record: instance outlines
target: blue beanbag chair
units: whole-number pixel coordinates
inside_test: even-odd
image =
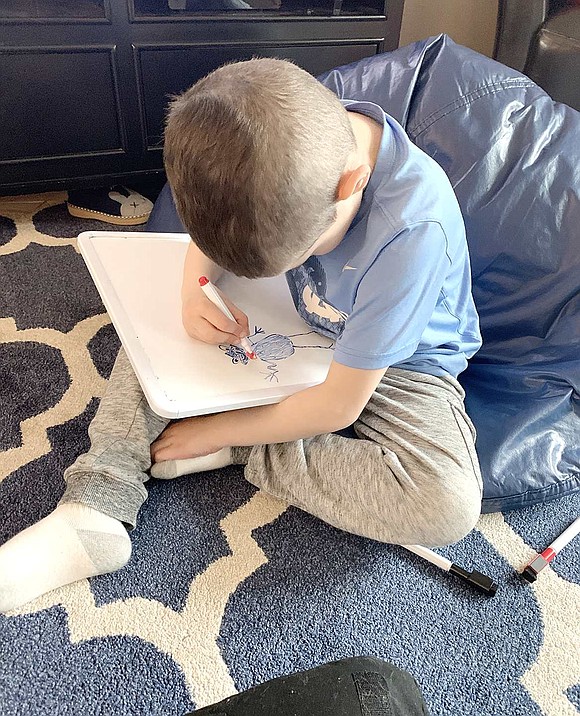
[[[483,345],[460,378],[466,392],[466,407],[478,431],[477,446],[484,482],[483,512],[510,510],[571,493],[580,487],[580,113],[556,102],[524,75],[457,44],[442,35],[332,70],[318,78],[341,98],[374,101],[402,124],[412,141],[440,164],[452,182],[465,218],[472,265],[474,299],[481,319]],[[157,200],[147,228],[152,231],[184,231],[167,185]]]

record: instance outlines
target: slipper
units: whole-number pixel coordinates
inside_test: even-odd
[[[68,195],[67,207],[70,214],[75,217],[96,219],[101,221],[118,225],[136,225],[144,223],[148,220],[154,204],[148,199],[140,194],[123,186],[117,186],[85,189],[70,191]]]

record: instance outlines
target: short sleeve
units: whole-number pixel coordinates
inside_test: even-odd
[[[352,311],[346,321],[345,327],[335,347],[334,359],[341,364],[356,368],[369,369],[386,368],[408,358],[414,354],[434,312],[446,277],[451,267],[446,236],[440,224],[434,221],[423,221],[412,225],[399,232],[381,251],[359,282]]]

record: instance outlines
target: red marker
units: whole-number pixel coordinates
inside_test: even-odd
[[[201,276],[199,279],[199,283],[201,288],[209,299],[215,305],[230,319],[235,322],[237,321],[215,288],[206,276]],[[240,342],[248,357],[253,360],[256,356],[248,339],[243,337]]]
[[[558,537],[541,553],[536,555],[523,570],[522,575],[527,581],[532,582],[536,580],[538,575],[554,558],[561,550],[565,546],[580,532],[580,517],[579,517]]]

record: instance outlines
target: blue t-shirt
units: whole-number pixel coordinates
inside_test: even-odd
[[[334,360],[347,366],[363,369],[395,367],[442,376],[449,375],[455,377],[467,367],[467,361],[481,346],[479,322],[471,292],[470,266],[463,220],[457,200],[447,176],[438,164],[410,141],[401,126],[374,103],[342,100],[344,106],[373,118],[384,126],[376,164],[364,193],[360,208],[343,240],[328,254],[310,257],[304,264],[287,272],[286,277],[298,312],[315,330],[335,339]]]

